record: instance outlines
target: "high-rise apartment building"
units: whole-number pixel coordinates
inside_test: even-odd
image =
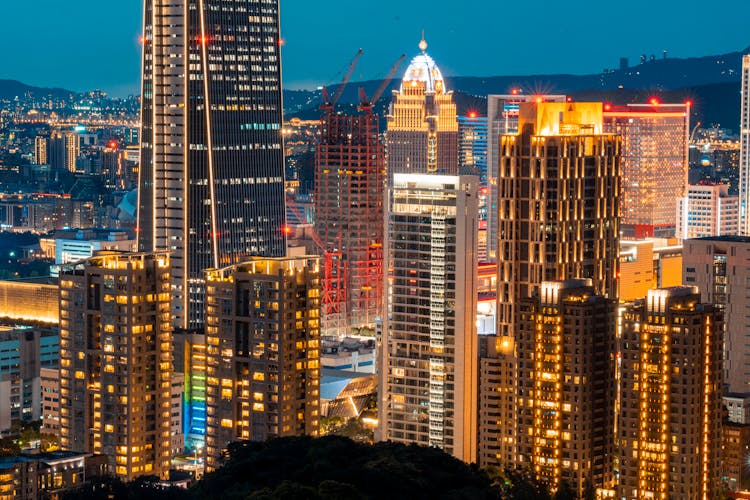
[[[499,197],[498,216],[498,336],[512,335],[517,303],[539,290],[542,282],[576,278],[591,279],[596,294],[616,298],[619,245],[619,208],[620,140],[616,135],[602,133],[602,103],[520,103],[519,134],[502,136],[498,182]]]
[[[492,94],[488,95],[487,136],[487,163],[488,167],[487,174],[488,191],[487,208],[487,261],[496,262],[497,251],[498,168],[500,160],[500,136],[518,133],[518,127],[519,105],[524,102],[566,102],[566,95],[524,94],[514,88],[513,93],[504,95]]]
[[[388,176],[391,181],[394,173],[435,173],[449,175],[455,175],[458,171],[458,128],[456,106],[453,100],[453,93],[447,90],[443,76],[435,62],[426,52],[427,44],[423,38],[419,45],[421,53],[412,59],[405,73],[399,91],[393,91],[391,106],[387,119],[386,145]]]
[[[223,267],[240,261],[249,255],[281,256],[285,254],[284,168],[281,129],[282,120],[279,15],[278,0],[145,0],[144,12],[141,159],[139,174],[138,225],[139,250],[144,251],[170,251],[173,274],[173,309],[175,327],[192,328],[203,326],[205,285],[204,269]]]
[[[542,283],[539,293],[521,300],[516,333],[518,364],[517,420],[518,450],[516,465],[529,470],[537,478],[555,491],[565,482],[583,499],[586,492],[604,488],[611,489],[613,484],[615,401],[616,393],[615,375],[616,301],[595,294],[590,280],[568,280]]]
[[[605,105],[604,116],[604,132],[622,135],[622,185],[621,206],[623,235],[631,237],[672,237],[676,233],[677,198],[685,195],[688,182],[688,163],[690,104],[661,104],[655,99],[648,104],[630,104],[626,106]]]
[[[322,119],[321,139],[316,149],[315,218],[315,230],[323,246],[323,327],[325,333],[344,335],[354,328],[365,326],[372,327],[382,311],[383,288],[383,234],[385,170],[384,147],[379,137],[378,116],[373,114],[370,106],[363,106],[362,112],[356,116],[327,112]]]
[[[747,312],[750,308],[750,241],[750,237],[729,236],[685,240],[683,244],[683,280],[686,285],[699,287],[701,295],[701,301],[712,304],[723,312],[724,380],[728,394],[750,396],[750,319]],[[743,421],[739,423],[750,423],[750,421]]]
[[[174,349],[173,364],[175,372],[182,374],[184,387],[182,408],[184,444],[186,452],[196,452],[205,449],[206,419],[206,339],[204,331],[191,331],[179,330],[174,333]]]
[[[320,420],[320,274],[318,257],[305,256],[297,258],[254,258],[243,263],[207,272],[206,357],[206,400],[207,404],[206,445],[207,470],[213,470],[220,466],[227,443],[238,440],[264,441],[275,436],[318,435]]]
[[[41,136],[36,136],[34,139],[34,165],[49,165],[49,155],[50,141],[49,137]]]
[[[750,54],[742,56],[742,65],[741,101],[740,132],[740,163],[739,167],[740,173],[740,187],[739,191],[740,205],[740,235],[750,235],[750,216],[748,216],[748,207],[750,207]]]
[[[722,403],[721,395],[722,387],[722,313],[710,304],[703,304],[697,287],[674,287],[649,291],[647,298],[627,308],[622,320],[621,355],[621,400],[618,438],[620,448],[618,497],[629,500],[677,498],[691,500],[720,498],[721,486],[720,470]]]
[[[49,156],[50,164],[52,168],[75,172],[77,169],[76,161],[80,155],[80,139],[78,134],[74,131],[63,131],[57,130],[51,134],[49,146]]]
[[[60,444],[63,449],[105,455],[110,459],[110,472],[127,481],[143,475],[155,475],[167,478],[170,465],[170,399],[172,364],[171,353],[170,291],[170,263],[168,253],[127,253],[103,252],[97,256],[62,268],[60,275]]]
[[[477,454],[478,339],[476,334],[477,220],[477,178],[473,176],[452,176],[396,173],[389,193],[390,201],[386,233],[386,302],[383,325],[379,377],[379,437],[383,440],[437,447],[466,462],[475,462]]]
[[[739,198],[735,196],[729,196],[729,184],[703,183],[696,185],[688,185],[686,196],[678,198],[676,236],[681,240],[692,238],[733,235],[738,234],[739,224]]]

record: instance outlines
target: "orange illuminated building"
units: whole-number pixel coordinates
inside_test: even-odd
[[[643,298],[651,289],[682,285],[682,245],[678,244],[677,238],[665,239],[623,240],[620,244],[620,277],[618,281],[618,297],[621,302],[630,302]]]
[[[677,214],[677,198],[685,195],[688,182],[688,160],[690,103],[680,104],[661,104],[657,98],[652,98],[648,104],[631,104],[624,106],[604,104],[604,132],[622,135],[622,229],[625,236],[640,238],[649,237],[671,237],[675,235]]]
[[[447,90],[443,76],[433,59],[426,52],[427,44],[423,38],[419,45],[421,53],[412,59],[404,75],[400,89],[393,92],[392,101],[387,121],[386,146],[388,175],[391,180],[394,173],[436,173],[448,175],[458,174],[458,129],[457,112],[452,93]]]

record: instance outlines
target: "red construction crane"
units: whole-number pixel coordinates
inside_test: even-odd
[[[360,87],[360,104],[358,109],[363,110],[370,110],[380,98],[390,83],[392,79],[402,64],[407,55],[402,54],[398,60],[393,65],[379,86],[370,99],[368,99],[364,89]]]
[[[328,113],[332,113],[336,104],[340,98],[344,91],[355,70],[359,60],[363,52],[364,51],[360,48],[350,64],[332,99],[330,97],[326,88],[323,88],[323,103],[320,108]]]

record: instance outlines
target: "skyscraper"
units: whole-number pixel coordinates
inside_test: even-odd
[[[379,437],[383,440],[437,447],[466,462],[475,462],[477,454],[478,339],[476,334],[477,220],[477,178],[473,176],[452,176],[396,173],[389,193],[390,201],[386,234],[386,309],[384,315],[379,377]]]
[[[750,217],[747,212],[750,206],[750,54],[742,56],[742,65],[741,104],[740,141],[740,187],[739,191],[740,205],[740,235],[750,235]]]
[[[128,481],[143,475],[156,475],[167,479],[170,466],[170,402],[171,380],[170,266],[168,253],[142,254],[104,252],[97,256],[62,268],[60,278],[60,442],[62,449],[105,455],[109,457],[111,472],[121,479]]]
[[[621,401],[619,442],[620,452],[619,466],[620,490],[617,497],[629,500],[678,498],[689,500],[706,500],[720,498],[721,487],[720,466],[722,406],[721,402],[722,314],[711,305],[701,303],[698,287],[673,287],[649,291],[647,298],[627,308],[622,321]]]
[[[325,332],[344,335],[352,328],[373,326],[382,309],[383,287],[383,234],[385,167],[384,147],[379,137],[378,116],[373,114],[370,106],[363,106],[362,112],[355,116],[330,112],[322,117],[321,139],[316,150],[315,217],[315,230],[324,248],[323,263],[323,315]]]
[[[139,248],[144,251],[167,250],[171,252],[173,275],[173,306],[175,326],[183,328],[202,327],[205,286],[203,270],[234,264],[249,255],[281,256],[285,254],[284,217],[284,169],[281,130],[282,119],[280,42],[278,0],[146,0],[144,9],[141,156],[139,176],[138,226]]]
[[[514,93],[503,95],[492,94],[488,95],[488,101],[487,128],[488,132],[487,149],[488,178],[487,223],[487,261],[496,262],[497,256],[498,167],[500,160],[500,136],[518,133],[518,127],[519,105],[524,102],[565,102],[566,95],[524,94],[515,89]]]
[[[720,184],[706,182],[696,185],[688,185],[685,196],[678,199],[676,236],[681,240],[692,238],[733,235],[738,234],[739,222],[739,197],[729,195],[729,184]]]
[[[655,98],[648,104],[630,104],[626,106],[605,105],[604,116],[604,132],[622,135],[622,180],[621,199],[622,231],[625,236],[640,238],[649,236],[666,237],[675,237],[677,198],[685,195],[688,182],[688,161],[690,104],[661,104]]]
[[[515,465],[526,468],[540,480],[556,490],[564,483],[568,483],[581,499],[585,497],[585,492],[613,486],[615,399],[616,394],[615,373],[616,301],[595,294],[589,280],[569,280],[542,283],[539,293],[521,300],[516,335],[518,358],[518,458]]]
[[[449,175],[458,174],[458,129],[456,108],[452,93],[447,90],[443,76],[433,59],[426,53],[427,43],[423,38],[419,45],[421,53],[412,59],[405,73],[399,91],[394,90],[389,114],[387,118],[386,146],[388,175],[391,180],[394,173],[435,173]]]
[[[487,204],[489,191],[488,186],[487,157],[487,118],[472,111],[466,115],[458,117],[458,158],[459,164],[458,171],[459,175],[473,175],[479,178],[479,224],[478,257],[479,262],[485,262],[487,258]]]
[[[239,440],[264,441],[273,437],[305,435],[318,436],[320,421],[320,286],[318,257],[256,258],[207,273],[206,366],[206,453],[208,470],[217,469],[229,442]]]
[[[49,161],[49,155],[50,141],[48,137],[42,136],[36,136],[34,139],[34,164],[39,165],[47,165]]]
[[[521,103],[518,135],[502,135],[498,184],[499,196],[498,219],[498,335],[512,335],[518,301],[538,291],[542,282],[578,278],[591,279],[596,294],[615,299],[619,249],[619,207],[620,137],[602,132],[602,103]]]

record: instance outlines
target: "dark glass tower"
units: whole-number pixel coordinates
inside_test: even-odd
[[[278,0],[145,0],[144,13],[142,100],[142,135],[138,227],[140,249],[146,251],[166,250],[171,252],[173,268],[173,308],[176,328],[194,328],[203,326],[205,283],[203,270],[235,264],[250,255],[283,256],[285,252],[284,168],[281,129],[282,120],[281,73]]]

